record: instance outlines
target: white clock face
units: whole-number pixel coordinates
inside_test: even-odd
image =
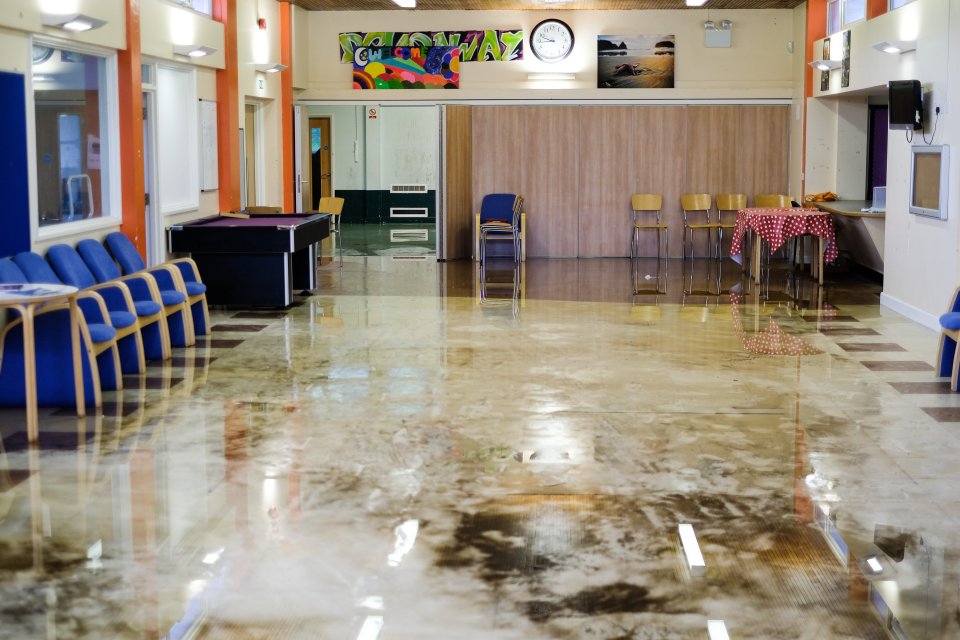
[[[554,19],[549,19],[541,22],[534,27],[530,36],[530,43],[533,54],[539,59],[546,62],[556,62],[567,57],[573,48],[574,40],[572,29],[564,22]]]

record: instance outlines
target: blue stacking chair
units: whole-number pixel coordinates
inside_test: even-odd
[[[131,274],[146,270],[154,276],[161,289],[176,289],[185,295],[191,309],[195,335],[205,335],[210,332],[209,312],[206,296],[206,286],[201,280],[198,267],[191,258],[180,258],[169,260],[161,265],[148,269],[132,241],[121,232],[112,232],[105,237],[104,243],[120,267],[124,274]]]
[[[76,404],[69,304],[61,303],[40,307],[34,315],[34,322],[37,406],[70,406]],[[35,384],[24,379],[24,350],[22,320],[14,311],[0,330],[0,406],[24,406],[26,399],[26,384]],[[99,407],[102,403],[100,390],[101,382],[96,362],[92,357],[91,343],[94,337],[103,345],[111,342],[109,326],[93,326],[91,331],[85,321],[80,322],[82,372],[85,405]],[[0,283],[27,283],[25,276],[10,258],[2,258],[0,262]],[[120,383],[114,358],[114,368],[103,371],[108,383],[115,385]],[[103,361],[109,364],[109,359]]]
[[[85,239],[77,242],[76,249],[98,282],[127,281],[135,300],[151,300],[160,304],[166,321],[171,344],[179,347],[192,346],[195,342],[193,323],[185,293],[173,288],[161,288],[153,274],[146,272],[141,272],[124,276],[118,265],[104,245],[94,239]]]
[[[122,372],[130,374],[144,373],[146,367],[142,340],[136,314],[130,310],[122,288],[110,285],[97,285],[80,296],[79,303],[88,323],[110,324],[116,333],[116,341]],[[39,254],[32,252],[21,252],[12,259],[31,283],[44,283],[63,284],[48,262]]]
[[[107,283],[120,291],[120,300],[107,301],[110,308],[132,312],[136,315],[146,358],[167,360],[171,356],[169,335],[161,304],[155,301],[148,287],[153,283],[141,277],[130,276],[120,280],[114,280]],[[107,287],[100,289],[96,278],[77,250],[70,246],[62,243],[51,246],[47,251],[46,258],[62,282],[84,289],[94,289],[106,296]]]
[[[513,257],[515,262],[521,262],[521,234],[520,223],[523,205],[523,196],[512,194],[489,194],[483,197],[479,214],[479,256],[481,264],[486,258],[486,244],[489,238],[510,238],[513,243]]]
[[[939,319],[941,330],[937,355],[936,368],[939,376],[944,377],[951,376],[951,387],[952,391],[958,391],[958,378],[960,378],[960,349],[957,348],[957,344],[960,339],[960,286],[955,291],[950,305],[947,312],[941,315]]]

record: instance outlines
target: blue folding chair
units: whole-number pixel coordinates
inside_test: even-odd
[[[521,230],[520,226],[523,203],[522,196],[511,194],[489,194],[483,197],[479,214],[479,259],[482,264],[486,258],[486,246],[489,238],[507,238],[512,240],[513,246],[513,258],[518,264],[521,260]]]
[[[148,269],[136,247],[126,235],[119,231],[108,234],[104,239],[104,243],[120,267],[124,274],[133,274],[145,270],[153,275],[161,289],[176,289],[185,295],[191,309],[195,335],[205,335],[210,331],[209,312],[206,296],[206,286],[201,280],[198,267],[191,258],[177,258]]]

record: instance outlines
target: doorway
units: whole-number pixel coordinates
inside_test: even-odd
[[[332,195],[331,129],[331,120],[329,116],[309,118],[309,132],[311,160],[310,177],[310,189],[312,196],[311,209],[316,210],[321,197],[327,197]]]
[[[146,250],[148,267],[160,264],[166,260],[165,227],[163,217],[160,215],[154,187],[156,183],[155,169],[155,91],[142,91],[142,113],[144,188],[145,192],[144,209],[144,216],[146,232]]]
[[[257,105],[247,103],[244,110],[244,141],[243,174],[242,203],[244,208],[258,204],[257,195],[257,177],[257,158],[258,154],[257,139]]]

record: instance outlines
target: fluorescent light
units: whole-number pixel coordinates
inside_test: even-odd
[[[412,9],[416,7],[416,0],[393,0],[393,2],[402,8]]]
[[[708,620],[707,627],[708,633],[710,640],[729,640],[729,636],[724,621],[720,620]]]
[[[572,73],[542,72],[536,72],[527,74],[527,80],[576,80],[576,74]]]
[[[691,7],[697,7],[702,6],[708,1],[706,0],[686,0],[686,6]]]
[[[75,32],[82,32],[98,28],[107,24],[107,21],[80,14],[67,14],[63,15],[49,14],[42,14],[41,19],[42,25],[56,27]]]
[[[916,50],[917,44],[917,40],[892,40],[890,41],[884,41],[873,44],[873,48],[891,54],[899,54],[908,51]]]
[[[256,64],[255,69],[259,72],[270,73],[274,73],[283,71],[289,68],[285,65],[277,63],[265,63],[263,64]]]
[[[203,57],[215,53],[217,49],[201,45],[188,44],[180,45],[175,44],[173,47],[173,54],[191,57]]]
[[[883,571],[883,567],[875,556],[866,559],[866,563],[869,568],[875,573],[880,573]]]
[[[688,524],[680,524],[678,527],[682,546],[687,562],[691,574],[697,576],[705,574],[705,562],[697,541],[692,525]]]
[[[812,67],[818,70],[823,71],[827,71],[841,67],[841,61],[837,60],[813,60],[808,64]]]

